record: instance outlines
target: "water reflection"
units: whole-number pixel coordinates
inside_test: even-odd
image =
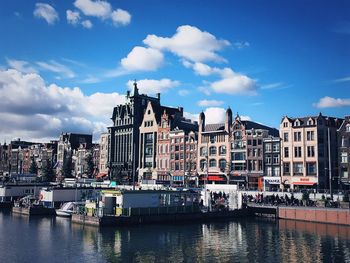
[[[37,218],[12,215],[8,213],[0,213],[0,242],[2,258],[1,262],[146,262],[309,262],[345,262],[350,261],[350,227],[338,226],[283,220],[278,221],[249,219],[230,222],[220,222],[209,224],[188,224],[136,226],[127,228],[103,228],[89,227],[71,223],[69,219],[61,218]]]

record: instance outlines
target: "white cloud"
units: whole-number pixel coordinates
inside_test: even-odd
[[[119,9],[119,8],[113,11],[111,4],[109,2],[101,0],[76,0],[73,5],[80,10],[85,16],[89,16],[96,17],[104,21],[108,20],[112,21],[113,24],[117,26],[123,25],[124,26],[130,24],[131,20],[131,14],[125,10]]]
[[[250,43],[246,41],[242,41],[238,42],[235,42],[233,45],[238,49],[242,49],[250,46]]]
[[[313,104],[314,107],[319,108],[328,108],[341,107],[345,107],[350,106],[350,98],[346,99],[338,98],[333,98],[328,96],[324,96],[326,97],[321,98],[318,102]]]
[[[131,14],[126,11],[121,9],[117,9],[117,10],[112,12],[111,17],[111,18],[115,25],[128,25],[131,21]]]
[[[219,106],[225,103],[223,101],[215,100],[201,100],[197,102],[198,106],[204,107],[213,106]]]
[[[227,67],[222,69],[215,67],[211,67],[206,64],[198,62],[193,63],[189,62],[183,62],[187,68],[192,68],[197,75],[204,76],[217,75],[221,77],[220,80],[209,83],[208,84],[211,90],[215,91],[217,93],[221,93],[233,95],[256,95],[257,86],[256,81],[252,79],[245,75],[238,73],[234,72],[232,69]],[[204,87],[202,90],[208,93]]]
[[[132,49],[132,50],[127,56],[127,57],[122,59],[121,61],[121,65],[125,70],[130,71],[154,71],[156,70],[163,64],[164,56],[161,52],[156,49],[137,46]]]
[[[69,68],[68,67],[53,60],[51,60],[47,62],[40,61],[35,63],[43,70],[50,71],[56,73],[57,73],[67,78],[73,78],[75,77],[75,73]]]
[[[223,123],[225,120],[225,115],[226,111],[224,108],[218,107],[209,107],[204,111],[205,117],[205,123],[208,124]],[[184,112],[184,116],[194,121],[198,121],[199,115],[200,114],[195,114],[187,112]]]
[[[184,25],[179,27],[178,26],[176,33],[171,37],[161,37],[154,35],[149,35],[142,41],[147,45],[151,47],[156,49],[169,51],[173,53],[182,58],[195,62],[210,61],[214,61],[219,62],[226,61],[223,57],[219,56],[216,52],[221,50],[226,47],[230,45],[229,41],[225,40],[218,39],[213,35],[205,31],[202,31],[196,27],[188,25]]]
[[[79,9],[84,15],[88,16],[92,16],[100,18],[105,19],[109,17],[112,11],[111,5],[108,2],[104,1],[96,0],[98,1],[86,0],[76,0],[74,3],[75,7]]]
[[[84,28],[88,28],[88,29],[92,28],[93,25],[92,24],[90,20],[83,20],[85,21],[81,21],[83,22],[81,23]]]
[[[149,79],[145,79],[137,81],[137,87],[139,88],[139,92],[141,93],[150,94],[163,93],[172,88],[176,87],[180,85],[180,82],[164,78],[165,79],[157,80]],[[134,81],[129,80],[127,83],[128,88],[132,90]]]
[[[350,76],[348,77],[340,78],[333,81],[336,82],[349,82],[350,80]]]
[[[246,121],[252,121],[251,117],[249,116],[244,115],[240,115],[241,120]]]
[[[211,91],[210,88],[203,86],[201,86],[197,88],[198,90],[199,91],[203,93],[208,96],[211,95]]]
[[[67,9],[66,14],[67,22],[70,24],[75,25],[79,23],[80,17],[80,13],[76,11],[68,10]]]
[[[29,62],[21,60],[11,59],[6,59],[9,66],[9,67],[17,70],[23,73],[36,73],[37,71],[34,67],[30,66]]]
[[[0,96],[4,102],[0,104],[0,127],[1,141],[5,136],[7,140],[19,137],[26,139],[40,140],[43,138],[57,138],[62,131],[92,133],[96,136],[110,124],[110,118],[114,106],[125,101],[125,96],[115,93],[96,93],[89,95],[85,95],[80,88],[59,87],[55,84],[46,86],[44,80],[36,73],[25,74],[13,69],[0,71]],[[17,100],[19,95],[22,100]]]
[[[35,17],[44,19],[49,25],[53,25],[55,22],[59,20],[59,18],[58,14],[54,8],[50,5],[45,3],[36,3],[35,5],[35,9],[33,13]]]

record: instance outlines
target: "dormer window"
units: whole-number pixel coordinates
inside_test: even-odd
[[[300,121],[296,120],[294,123],[295,126],[300,126]]]
[[[307,123],[307,125],[311,126],[312,124],[313,126],[313,120],[311,119],[309,119]]]
[[[350,125],[349,123],[346,127],[346,132],[350,132]]]

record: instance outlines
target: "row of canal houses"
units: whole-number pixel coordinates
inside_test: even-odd
[[[164,184],[194,186],[206,183],[225,184],[236,184],[243,188],[276,190],[282,188],[308,188],[329,189],[330,182],[335,187],[349,188],[350,118],[334,118],[321,115],[298,118],[282,117],[279,130],[248,120],[242,119],[238,114],[234,117],[230,108],[226,109],[224,123],[207,124],[205,113],[200,113],[198,122],[185,118],[183,108],[168,107],[161,105],[159,93],[155,98],[139,93],[136,82],[132,93],[128,91],[126,95],[126,103],[115,106],[112,116],[112,125],[108,128],[108,132],[101,135],[99,144],[93,143],[92,135],[86,134],[62,133],[57,141],[46,143],[35,143],[16,140],[8,144],[0,145],[0,173],[25,174],[29,172],[32,161],[35,160],[38,170],[37,175],[42,177],[42,170],[49,162],[56,171],[56,179],[61,180],[65,177],[63,173],[65,163],[69,160],[72,177],[96,177],[100,179],[116,179],[123,183]],[[89,169],[87,161],[89,156],[93,167]]]
[[[316,116],[297,118],[283,117],[279,130],[248,120],[243,119],[237,114],[234,118],[230,107],[226,111],[224,123],[206,124],[204,112],[200,113],[198,123],[185,118],[183,108],[174,108],[161,105],[159,93],[155,98],[139,93],[135,82],[133,93],[127,92],[126,103],[114,108],[112,117],[113,125],[108,128],[108,133],[102,135],[107,155],[103,161],[105,166],[101,168],[106,176],[113,178],[120,178],[124,181],[153,184],[196,185],[207,183],[224,184],[237,184],[241,187],[252,189],[307,188],[327,189],[330,185],[348,187],[350,118],[343,119],[324,116],[320,113]]]

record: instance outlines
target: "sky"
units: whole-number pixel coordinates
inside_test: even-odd
[[[153,96],[160,91],[162,105],[184,107],[185,116],[195,120],[201,111],[205,111],[207,123],[223,122],[225,110],[229,107],[243,118],[278,128],[283,116],[296,117],[321,114],[342,118],[350,112],[350,1],[254,1],[168,0],[135,0],[103,1],[89,0],[33,1],[9,0],[1,2],[0,15],[0,143],[17,138],[24,140],[45,141],[58,138],[61,132],[73,132],[92,133],[95,141],[110,126],[113,107],[124,102],[126,92],[136,80],[141,93]]]

